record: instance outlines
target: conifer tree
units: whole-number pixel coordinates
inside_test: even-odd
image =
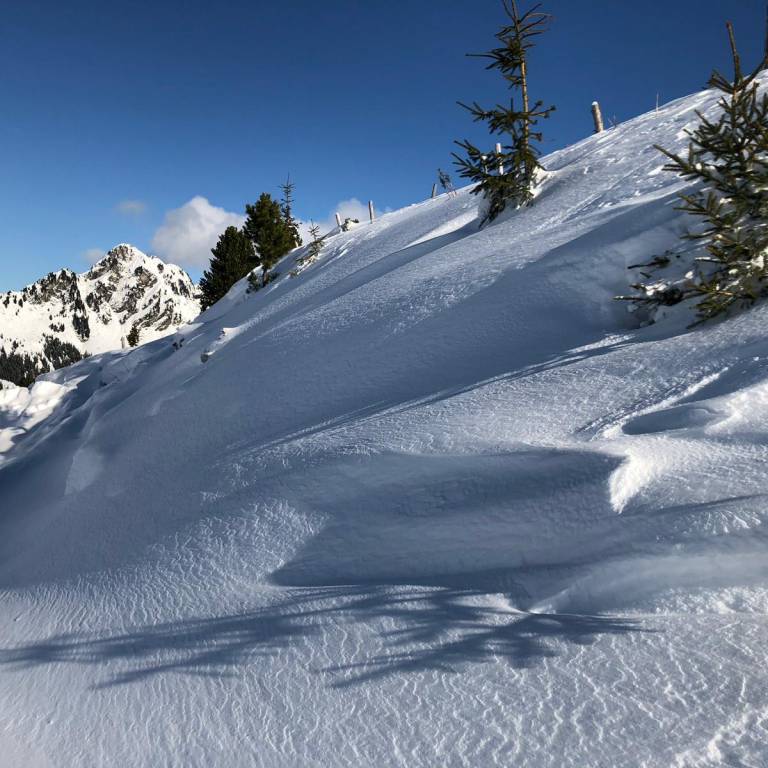
[[[127,336],[127,341],[130,347],[134,347],[138,346],[140,339],[140,332],[137,324],[135,322],[132,326],[130,331]]]
[[[319,255],[323,247],[325,238],[320,236],[320,229],[318,225],[313,222],[312,221],[309,230],[312,240],[309,246],[309,259],[312,260],[316,259]]]
[[[267,193],[262,193],[255,204],[246,206],[247,217],[243,229],[255,249],[263,271],[263,277],[266,282],[268,272],[279,259],[295,247],[295,238],[290,226],[285,219],[280,204]]]
[[[299,232],[298,221],[292,216],[293,198],[293,191],[295,186],[290,180],[290,175],[281,187],[283,194],[281,205],[281,211],[285,222],[288,228],[293,243],[289,249],[291,250],[302,245],[302,239]]]
[[[72,344],[62,340],[57,337],[46,335],[43,350],[45,356],[55,370],[68,366],[83,359],[82,353]]]
[[[477,182],[472,194],[482,193],[487,202],[487,209],[479,224],[494,220],[509,203],[519,207],[532,203],[537,171],[541,168],[538,158],[540,154],[534,143],[541,141],[542,133],[534,129],[540,119],[547,118],[556,107],[544,108],[540,99],[531,105],[528,87],[528,53],[533,45],[533,39],[546,30],[549,16],[539,11],[540,5],[535,6],[523,14],[519,13],[516,0],[502,0],[504,9],[510,20],[496,35],[501,45],[486,53],[469,55],[491,60],[486,68],[499,70],[511,90],[519,90],[520,106],[516,107],[514,98],[510,98],[509,107],[499,104],[488,110],[474,102],[471,106],[458,102],[471,113],[475,121],[485,121],[492,135],[506,135],[507,143],[503,145],[501,153],[491,158],[467,140],[456,142],[466,153],[465,157],[453,153],[461,175]]]
[[[309,232],[311,239],[301,256],[296,259],[297,268],[291,271],[291,276],[295,277],[301,273],[301,271],[315,261],[319,256],[325,244],[325,240],[327,236],[320,236],[320,227],[310,219]]]
[[[216,246],[211,250],[212,256],[209,267],[204,273],[199,285],[201,293],[201,307],[205,309],[215,303],[227,293],[234,283],[242,278],[259,264],[251,239],[242,231],[234,226],[229,226],[220,237]]]
[[[9,381],[19,386],[29,387],[34,382],[37,376],[50,371],[50,367],[45,359],[38,356],[18,353],[13,349],[7,353],[4,347],[0,347],[0,379]]]
[[[721,92],[719,117],[712,121],[697,111],[701,123],[695,130],[688,132],[690,139],[687,155],[679,155],[657,146],[670,160],[664,169],[676,172],[683,178],[702,183],[700,189],[680,196],[682,203],[680,208],[703,221],[703,227],[684,236],[705,245],[707,255],[699,258],[699,275],[680,292],[680,298],[699,296],[697,308],[701,320],[712,318],[733,307],[752,304],[759,297],[768,295],[768,118],[768,93],[759,94],[757,76],[766,65],[765,59],[751,74],[743,74],[730,21],[727,26],[734,69],[733,83],[715,70],[708,84]]]

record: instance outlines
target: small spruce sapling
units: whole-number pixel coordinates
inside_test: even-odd
[[[296,260],[298,268],[290,273],[293,277],[297,276],[303,268],[314,262],[319,257],[325,242],[327,236],[320,236],[320,227],[310,219],[309,232],[312,238],[307,247],[305,254]]]
[[[320,236],[320,227],[311,220],[309,231],[312,238],[308,250],[308,259],[310,262],[316,260],[324,246],[325,236]]]
[[[450,196],[455,196],[457,195],[449,174],[438,167],[438,179],[443,192],[446,193]]]
[[[555,107],[543,108],[543,101],[538,100],[531,107],[528,86],[528,52],[533,46],[533,39],[546,31],[550,16],[539,11],[539,4],[521,15],[515,0],[502,0],[504,9],[510,20],[496,35],[501,45],[484,54],[468,54],[477,57],[491,59],[486,69],[497,69],[508,83],[509,89],[520,91],[521,107],[516,107],[512,97],[508,107],[499,104],[488,110],[475,102],[471,105],[458,103],[471,113],[475,121],[487,122],[491,135],[506,135],[508,143],[503,145],[493,167],[489,168],[486,154],[467,140],[456,143],[466,152],[466,156],[454,155],[460,175],[478,183],[471,193],[483,195],[488,205],[479,225],[492,221],[510,204],[519,207],[532,203],[537,173],[542,167],[539,161],[540,153],[533,143],[542,141],[542,133],[534,129],[540,119],[548,118]]]
[[[293,204],[293,193],[295,186],[291,181],[289,175],[284,185],[279,186],[283,193],[281,204],[281,211],[293,245],[288,250],[301,246],[303,243],[299,230],[299,222],[292,216]]]

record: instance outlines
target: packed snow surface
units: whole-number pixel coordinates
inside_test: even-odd
[[[11,388],[0,393],[0,753],[13,766],[626,766],[768,766],[766,479],[768,450],[768,304],[720,323],[688,330],[689,307],[647,328],[634,327],[625,305],[611,300],[633,280],[626,267],[665,251],[690,224],[675,207],[681,181],[664,171],[655,143],[682,149],[697,108],[712,111],[716,96],[705,91],[546,157],[547,174],[535,204],[478,231],[475,195],[441,196],[330,237],[316,262],[296,266],[300,251],[287,257],[278,280],[253,294],[244,282],[175,337],[90,359],[40,380],[29,392]]]

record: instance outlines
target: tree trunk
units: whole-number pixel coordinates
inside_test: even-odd
[[[521,81],[522,111],[526,116],[523,120],[523,135],[522,139],[523,147],[523,151],[527,152],[529,142],[530,126],[527,117],[529,109],[529,100],[527,82],[527,63],[524,50],[521,53],[520,73]],[[521,38],[520,20],[516,0],[511,0],[511,5],[513,12],[513,21],[515,28],[516,35]]]
[[[734,67],[734,79],[736,83],[742,79],[742,74],[740,58],[736,47],[734,31],[732,23],[730,21],[726,23],[732,55]]]

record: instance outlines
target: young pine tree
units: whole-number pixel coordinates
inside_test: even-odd
[[[324,236],[320,237],[320,227],[312,221],[309,231],[312,238],[308,251],[309,259],[314,260],[318,257],[323,247],[325,238]]]
[[[493,220],[510,204],[519,207],[532,203],[537,171],[541,168],[538,158],[540,154],[533,142],[541,142],[542,134],[534,129],[539,119],[548,118],[555,107],[543,108],[543,101],[537,101],[531,106],[528,87],[528,53],[533,45],[533,39],[546,30],[549,16],[538,11],[539,5],[520,15],[516,0],[502,0],[504,9],[510,20],[496,35],[501,45],[486,53],[469,55],[490,59],[487,69],[497,69],[507,82],[510,89],[519,91],[520,103],[519,109],[511,97],[508,108],[500,104],[491,109],[484,109],[475,101],[471,106],[458,102],[473,115],[474,120],[487,122],[491,135],[504,135],[508,138],[500,154],[489,157],[467,140],[456,142],[466,153],[465,157],[454,154],[460,174],[478,183],[472,194],[482,193],[487,202],[487,208],[480,224]]]
[[[243,230],[255,249],[263,271],[264,282],[266,282],[267,274],[277,261],[295,246],[295,238],[290,226],[285,219],[280,204],[267,193],[262,193],[256,203],[252,205],[246,205],[246,220]]]
[[[199,285],[201,293],[201,307],[205,309],[215,303],[227,293],[234,283],[241,279],[250,271],[260,264],[250,238],[242,231],[236,227],[230,225],[220,237],[216,246],[211,250],[212,256],[209,267],[204,273]]]
[[[703,221],[702,229],[685,235],[686,239],[702,241],[708,254],[698,259],[700,266],[698,279],[691,281],[680,297],[699,296],[697,308],[701,321],[712,318],[732,308],[751,304],[759,297],[768,295],[768,126],[768,93],[758,94],[758,74],[766,67],[766,59],[750,74],[744,75],[735,42],[732,25],[727,24],[734,69],[733,83],[715,70],[708,84],[722,93],[719,105],[721,111],[717,119],[709,120],[699,112],[700,125],[689,134],[690,140],[687,155],[678,155],[657,146],[670,160],[664,168],[702,185],[695,192],[680,195],[682,202],[680,208]]]
[[[283,193],[281,204],[281,212],[288,229],[293,243],[289,250],[291,250],[302,245],[302,239],[299,232],[298,221],[292,216],[293,198],[293,191],[295,186],[290,180],[289,176],[285,183],[280,187]]]

